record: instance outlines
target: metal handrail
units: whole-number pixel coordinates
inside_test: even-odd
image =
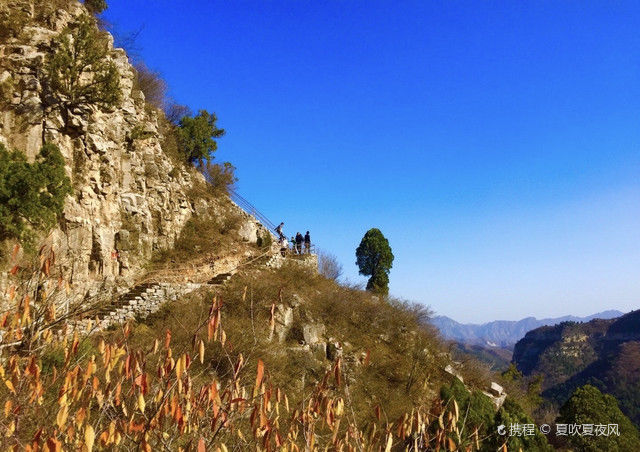
[[[278,233],[276,230],[277,226],[263,214],[255,208],[256,207],[243,197],[233,188],[229,188],[229,193],[230,197],[237,205],[260,221],[265,226],[269,228],[277,237]],[[287,249],[290,255],[315,254],[315,245],[311,243],[311,247],[308,253],[304,250],[306,250],[303,243],[303,252],[299,254],[295,250],[295,245],[291,246],[291,242],[287,241]]]
[[[271,231],[275,231],[276,225],[270,220],[262,213],[252,204],[238,193],[234,189],[230,188],[229,191],[230,196],[233,201],[244,210],[259,220],[264,226],[268,227]]]

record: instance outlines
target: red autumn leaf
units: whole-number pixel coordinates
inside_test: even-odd
[[[341,361],[339,357],[336,362],[335,369],[335,377],[336,383],[339,387],[341,384],[341,371],[340,369]]]
[[[168,349],[171,339],[171,333],[169,329],[166,330],[165,343],[165,349]]]
[[[77,354],[79,344],[79,340],[77,334],[78,333],[74,333],[74,337],[71,349],[73,355]]]
[[[61,442],[54,437],[52,437],[47,440],[47,445],[50,452],[59,452],[61,449]]]
[[[253,397],[257,396],[260,386],[262,383],[264,372],[264,362],[260,359],[258,359],[257,366],[257,371],[255,383]]]
[[[20,245],[18,244],[16,244],[13,249],[12,255],[11,258],[12,261],[15,261],[16,258],[20,248]]]
[[[143,394],[146,395],[148,391],[148,385],[146,373],[144,373],[135,378],[135,384],[139,386],[140,387]]]

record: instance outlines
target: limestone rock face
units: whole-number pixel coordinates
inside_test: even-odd
[[[135,86],[135,72],[123,50],[113,48],[113,39],[108,35],[109,57],[119,70],[122,95],[121,105],[111,110],[102,110],[96,107],[81,111],[56,112],[46,110],[42,88],[44,68],[52,53],[52,40],[71,22],[86,11],[79,2],[70,1],[68,8],[56,12],[45,22],[32,21],[18,36],[0,40],[0,141],[9,148],[23,151],[32,161],[45,140],[59,146],[66,162],[66,170],[75,191],[67,198],[59,227],[52,231],[47,240],[55,249],[63,272],[76,290],[96,290],[106,283],[126,283],[139,274],[154,251],[171,247],[185,224],[197,210],[209,214],[216,208],[201,199],[196,207],[187,195],[196,178],[202,179],[201,175],[170,159],[163,151],[156,111],[145,106],[144,95]],[[256,220],[246,214],[240,227],[246,239],[255,241],[258,227]],[[22,9],[33,16],[38,12],[32,0],[14,0],[8,7]]]
[[[289,306],[282,304],[278,304],[274,313],[275,319],[275,325],[274,332],[279,343],[285,342],[286,337],[290,330],[293,323],[293,308]]]
[[[302,332],[303,338],[306,343],[310,345],[315,344],[321,342],[325,334],[325,326],[322,324],[306,324],[302,326]]]

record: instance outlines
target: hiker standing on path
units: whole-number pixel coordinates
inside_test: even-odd
[[[293,253],[297,252],[296,251],[296,240],[294,236],[292,236],[290,241]]]
[[[306,254],[310,254],[310,252],[311,240],[309,231],[307,231],[304,237],[304,244],[305,252]]]
[[[286,253],[288,249],[288,243],[286,237],[281,236],[279,240],[280,250],[282,257],[286,257]]]
[[[302,244],[304,239],[303,238],[302,234],[299,232],[297,232],[295,239],[296,244],[296,248],[297,254],[302,254]]]
[[[286,239],[286,237],[283,233],[282,229],[284,225],[284,222],[281,222],[276,228],[275,230],[278,234],[281,241],[284,239]]]

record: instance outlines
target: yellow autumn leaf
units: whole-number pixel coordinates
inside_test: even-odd
[[[84,439],[88,452],[91,452],[94,444],[95,437],[95,433],[93,428],[91,425],[87,425],[85,429]]]
[[[144,398],[142,393],[139,393],[138,396],[138,407],[140,410],[140,411],[144,413],[146,405],[145,402]]]
[[[5,434],[6,437],[10,437],[15,431],[15,420],[11,422],[6,431]]]
[[[204,361],[205,349],[204,342],[201,340],[200,339],[199,350],[199,358],[202,365]]]
[[[179,358],[178,359],[175,365],[176,374],[179,380],[181,377],[184,369],[183,360],[184,355]]]
[[[8,388],[13,394],[16,394],[15,388],[13,384],[9,379],[5,380],[5,384]]]
[[[63,405],[58,412],[56,419],[56,422],[59,428],[62,428],[66,423],[66,422],[68,415],[68,409],[67,405]]]
[[[391,433],[389,433],[385,450],[385,452],[389,452],[392,450],[393,440]]]

